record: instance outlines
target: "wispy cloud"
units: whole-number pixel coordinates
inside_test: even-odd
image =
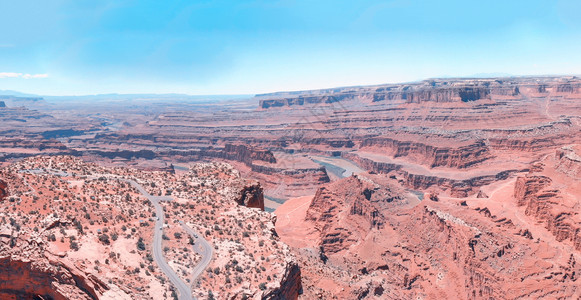
[[[26,79],[43,78],[47,78],[48,76],[48,74],[24,74],[23,73],[22,78]]]
[[[0,72],[0,78],[16,78],[31,79],[48,78],[48,74],[27,74],[11,72]]]
[[[22,74],[21,73],[5,72],[0,72],[0,78],[16,78],[22,76]]]

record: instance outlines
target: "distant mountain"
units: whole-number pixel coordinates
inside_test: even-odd
[[[51,96],[32,94],[11,90],[0,90],[0,96],[31,97],[39,98],[41,97],[48,100],[53,100],[68,101],[88,99],[89,100],[161,100],[166,99],[190,101],[208,101],[212,102],[225,100],[246,99],[255,96],[250,94],[230,95],[193,95],[173,93],[159,94],[124,94],[114,93],[106,94],[84,95],[56,96]]]
[[[478,78],[499,78],[514,77],[514,75],[512,74],[499,72],[496,72],[492,73],[480,73],[474,74],[467,77]]]
[[[97,95],[65,96],[43,96],[48,101],[54,103],[85,102],[90,101],[94,103],[97,102],[102,103],[136,101],[134,102],[153,101],[165,101],[169,100],[181,102],[211,103],[225,101],[249,99],[255,95],[198,95],[176,94],[99,94]]]
[[[7,95],[21,97],[40,97],[39,95],[31,94],[24,93],[12,90],[0,90],[0,95]]]

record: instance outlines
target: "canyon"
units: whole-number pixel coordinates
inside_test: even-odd
[[[555,244],[545,228],[527,220],[523,222],[513,215],[498,209],[497,202],[510,201],[516,206],[518,199],[490,199],[492,203],[478,198],[463,198],[431,197],[422,201],[398,185],[397,181],[371,174],[358,174],[324,186],[312,198],[291,200],[276,210],[285,221],[276,224],[282,240],[291,246],[301,257],[305,298],[333,298],[354,299],[361,298],[404,299],[470,299],[573,298],[578,297],[577,279],[579,254],[571,243]]]
[[[151,233],[163,229],[163,252],[171,268],[190,286],[194,297],[251,298],[277,298],[279,294],[289,298],[296,298],[301,288],[300,270],[294,256],[275,234],[273,217],[264,211],[262,189],[259,184],[241,178],[238,171],[223,163],[193,164],[189,170],[172,173],[165,171],[144,171],[121,167],[105,167],[85,162],[72,156],[38,156],[19,161],[2,170],[1,176],[6,179],[9,197],[0,203],[2,224],[0,228],[0,298],[5,299],[141,299],[173,298],[178,296],[174,287],[158,266],[152,255]],[[202,260],[200,254],[194,250],[200,235],[215,247],[204,276],[198,280],[192,280],[191,268]],[[126,183],[127,179],[139,182],[150,195],[163,195],[164,225],[158,229],[154,223],[156,216],[149,200],[131,185]],[[183,226],[190,226],[196,233],[194,238],[188,238]],[[179,294],[179,298],[192,296]]]
[[[489,78],[444,78],[405,83],[264,94],[221,101],[198,102],[181,99],[140,99],[99,98],[90,103],[84,98],[0,96],[0,165],[0,214],[5,221],[0,229],[0,274],[26,274],[1,278],[0,298],[39,297],[58,299],[170,298],[177,294],[168,279],[136,244],[151,247],[155,218],[145,198],[117,178],[136,179],[153,197],[171,197],[171,202],[160,201],[169,220],[163,229],[166,260],[197,298],[242,299],[546,299],[579,297],[578,278],[581,243],[579,207],[581,159],[581,79],[573,76]],[[192,250],[180,220],[207,240],[214,252],[205,272],[194,282],[186,282],[204,255]],[[105,234],[119,237],[108,245],[99,239]],[[95,253],[82,258],[79,252]]]

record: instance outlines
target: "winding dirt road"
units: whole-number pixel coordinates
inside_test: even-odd
[[[204,239],[196,232],[184,223],[180,221],[180,223],[183,228],[194,240],[194,244],[192,247],[194,251],[202,256],[201,262],[197,264],[193,271],[192,279],[192,283],[195,283],[198,278],[202,273],[206,269],[210,262],[213,254],[213,250],[210,244]]]
[[[172,197],[163,197],[153,196],[146,191],[142,186],[133,180],[124,179],[128,182],[150,201],[154,206],[156,210],[157,221],[154,229],[153,248],[153,257],[155,261],[177,289],[178,291],[178,296],[180,300],[189,300],[193,299],[191,290],[189,285],[179,278],[179,277],[175,272],[168,264],[163,256],[162,243],[164,216],[163,208],[160,204],[160,201],[171,201]]]
[[[164,219],[164,215],[163,208],[160,204],[161,201],[172,201],[173,197],[155,196],[150,194],[138,183],[131,179],[120,178],[109,174],[98,174],[102,176],[108,176],[117,178],[130,184],[136,189],[152,203],[156,211],[157,220],[154,229],[154,236],[152,245],[153,251],[153,258],[163,272],[177,289],[179,300],[190,300],[195,299],[192,295],[190,285],[183,281],[167,263],[163,255],[162,246],[162,242]],[[192,247],[195,252],[201,255],[202,258],[199,264],[194,267],[192,279],[193,284],[207,267],[212,259],[213,251],[212,247],[203,237],[188,226],[183,221],[179,221],[181,225],[186,232],[191,235],[195,242]],[[47,173],[58,176],[70,176],[68,173],[57,170],[49,169],[47,170],[23,170],[22,173],[38,174]]]

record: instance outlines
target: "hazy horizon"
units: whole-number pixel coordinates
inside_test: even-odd
[[[0,89],[0,96],[31,97],[63,98],[76,97],[103,97],[107,96],[124,97],[132,96],[133,97],[166,97],[170,98],[174,97],[224,97],[234,99],[237,97],[252,97],[271,94],[288,93],[323,90],[338,88],[360,87],[367,86],[415,83],[427,80],[438,79],[481,79],[504,78],[521,78],[566,77],[570,76],[575,77],[581,76],[581,74],[550,74],[528,75],[516,75],[500,73],[485,73],[483,74],[476,74],[465,76],[445,76],[424,78],[416,80],[396,82],[389,82],[370,84],[353,85],[331,86],[319,87],[310,89],[284,90],[271,91],[263,93],[257,93],[239,94],[235,93],[227,94],[194,94],[166,92],[162,93],[121,93],[115,92],[95,94],[66,94],[56,95],[28,93],[25,91],[19,91],[6,89],[4,90]]]

